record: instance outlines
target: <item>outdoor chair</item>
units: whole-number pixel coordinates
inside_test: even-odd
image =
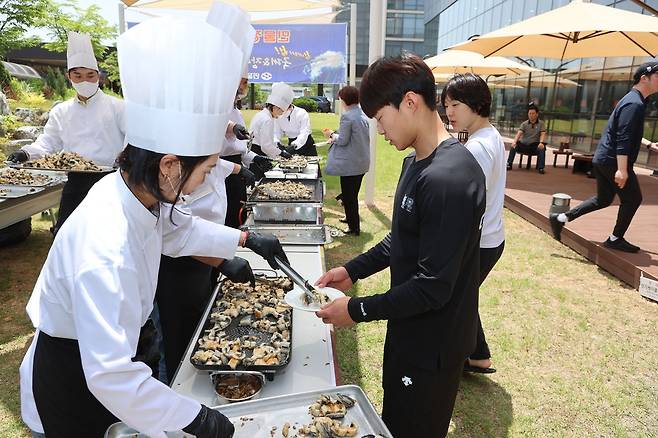
[[[518,168],[522,168],[523,164],[523,157],[526,156],[527,158],[526,168],[528,171],[531,167],[532,161],[532,157],[535,156],[536,158],[537,154],[536,153],[524,152],[518,151],[516,152],[519,157],[519,159]]]
[[[561,142],[559,149],[550,148],[553,154],[553,168],[558,167],[556,166],[558,156],[563,155],[565,156],[565,168],[568,168],[569,160],[573,153],[570,149],[570,142]]]

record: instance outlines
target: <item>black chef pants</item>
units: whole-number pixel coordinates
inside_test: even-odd
[[[300,148],[295,151],[296,154],[306,156],[318,156],[317,151],[313,137],[309,135],[305,144]],[[297,139],[295,138],[289,138],[288,143],[290,145]]]
[[[225,184],[227,200],[227,207],[226,212],[225,225],[234,228],[238,228],[241,224],[241,220],[240,216],[242,208],[246,202],[247,198],[246,186],[242,177],[236,174],[230,174],[225,180]],[[237,164],[242,165],[240,153],[235,155],[226,156],[220,157],[224,160]]]
[[[340,176],[341,198],[343,205],[349,230],[360,232],[360,221],[358,200],[358,196],[364,174],[360,175],[348,176]]]
[[[418,367],[415,363],[401,356],[385,352],[383,371],[383,384],[384,394],[382,418],[394,438],[437,438],[445,436],[448,430],[463,369],[463,362],[449,368],[430,370]]]
[[[595,175],[597,184],[597,194],[581,203],[566,213],[567,218],[571,221],[581,216],[606,207],[612,204],[615,194],[619,195],[620,203],[616,223],[612,233],[615,237],[623,238],[634,216],[642,201],[642,194],[636,174],[632,169],[628,171],[628,178],[624,186],[621,190],[614,181],[614,176],[617,169],[615,166],[606,166],[597,164],[593,164],[593,174]]]
[[[172,382],[175,373],[183,357],[212,293],[211,284],[211,266],[190,257],[182,257],[174,258],[162,255],[161,259],[156,296],[156,300],[159,310],[168,382]]]
[[[76,437],[102,438],[110,424],[120,421],[104,407],[88,389],[82,366],[78,342],[74,340],[52,337],[40,331],[34,355],[32,389],[38,413],[47,438]]]
[[[68,179],[63,188],[59,208],[57,221],[53,230],[53,234],[56,234],[66,220],[83,200],[93,185],[108,173],[94,173],[68,172]]]
[[[502,244],[495,248],[480,248],[480,287],[490,272],[502,255],[504,249],[505,241]],[[476,343],[476,348],[470,356],[470,359],[477,360],[489,359],[491,356],[490,352],[482,326],[480,317],[478,312],[478,327]]]

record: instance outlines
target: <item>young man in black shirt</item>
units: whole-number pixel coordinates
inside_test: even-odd
[[[641,248],[626,241],[624,236],[642,200],[642,196],[638,180],[633,169],[641,144],[651,148],[656,145],[643,138],[644,120],[647,96],[658,92],[658,62],[652,61],[642,65],[635,71],[633,88],[620,100],[611,114],[597,147],[592,163],[597,182],[597,194],[565,213],[550,215],[550,221],[554,237],[560,241],[562,228],[567,221],[571,221],[583,215],[610,206],[616,193],[621,199],[616,224],[612,233],[604,243],[604,247],[627,252],[638,252]]]
[[[355,282],[390,267],[391,287],[387,292],[367,297],[339,298],[316,313],[325,322],[341,327],[374,320],[388,320],[383,365],[384,400],[382,417],[395,438],[444,436],[447,432],[465,359],[473,352],[476,338],[479,276],[479,241],[485,205],[485,177],[479,165],[470,152],[448,134],[436,110],[434,77],[426,64],[416,55],[405,54],[397,57],[383,58],[372,64],[364,74],[361,85],[361,105],[367,116],[376,118],[379,132],[398,150],[414,149],[405,159],[395,195],[391,231],[379,244],[342,266],[328,271],[316,284],[348,290]]]

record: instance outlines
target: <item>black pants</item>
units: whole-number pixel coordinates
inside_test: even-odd
[[[383,372],[383,384],[384,394],[382,418],[394,438],[436,438],[445,436],[448,430],[463,369],[463,363],[446,369],[440,369],[430,370],[417,367],[414,363],[408,362],[405,358],[391,354],[385,353]]]
[[[545,165],[545,158],[546,148],[540,149],[538,148],[539,142],[535,142],[527,144],[521,142],[517,142],[516,148],[510,148],[507,163],[511,166],[517,152],[532,154],[537,155],[537,169],[543,169]]]
[[[613,231],[613,235],[619,238],[623,238],[634,216],[642,201],[642,195],[637,177],[632,169],[628,171],[628,180],[621,190],[614,181],[614,176],[617,168],[613,166],[606,166],[593,164],[593,172],[596,178],[597,184],[597,194],[581,203],[566,213],[567,218],[571,221],[581,216],[606,207],[610,205],[614,198],[615,194],[619,195],[620,203],[616,223]]]
[[[72,437],[102,438],[107,428],[119,420],[101,404],[88,389],[82,366],[78,342],[74,340],[52,337],[40,331],[34,355],[33,372],[33,393],[40,419],[44,428],[45,435],[49,438]]]
[[[234,228],[238,228],[241,224],[240,216],[242,208],[246,202],[247,198],[246,186],[242,177],[236,174],[230,174],[225,180],[225,184],[227,200],[227,208],[226,212],[225,225]],[[235,155],[220,157],[223,159],[238,164],[242,165],[240,153]]]
[[[503,252],[505,243],[504,242],[496,248],[480,248],[480,286],[484,281],[490,272],[500,258]],[[476,348],[469,358],[475,360],[489,359],[491,356],[490,352],[482,326],[480,317],[478,312],[478,327],[476,344]]]
[[[156,301],[159,309],[164,347],[165,359],[168,381],[172,382],[176,371],[184,355],[193,334],[202,316],[211,294],[211,266],[189,257],[172,258],[163,255],[161,259],[156,296]]]
[[[296,154],[306,156],[317,156],[317,151],[313,137],[309,135],[305,144],[300,148],[296,150]],[[295,138],[289,138],[288,143],[290,145],[297,139]]]
[[[348,176],[340,176],[341,198],[345,212],[347,223],[350,230],[356,231],[360,231],[360,221],[358,200],[358,196],[364,174],[360,175]]]
[[[56,234],[66,220],[83,200],[93,185],[108,173],[92,173],[70,172],[68,175],[68,179],[63,188],[60,203],[57,221],[52,234]]]

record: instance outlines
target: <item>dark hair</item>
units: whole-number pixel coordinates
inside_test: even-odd
[[[536,111],[539,115],[540,110],[539,109],[534,103],[530,103],[528,106],[528,111],[532,110]]]
[[[163,195],[160,188],[160,161],[166,154],[151,151],[128,144],[119,155],[116,160],[120,169],[128,173],[128,184],[142,188],[161,202],[169,202]],[[174,205],[178,201],[183,187],[196,167],[210,156],[177,156],[181,164],[181,181],[174,201]]]
[[[360,103],[359,102],[359,91],[356,87],[352,86],[346,86],[341,88],[338,93],[338,97],[348,106]]]
[[[271,112],[273,112],[275,105],[274,105],[270,103],[266,103],[265,107]]]
[[[640,81],[642,76],[649,76],[658,73],[658,61],[651,61],[645,63],[638,67],[633,76],[633,85],[637,85]]]
[[[371,118],[383,107],[390,104],[398,108],[405,94],[410,91],[421,95],[427,107],[434,111],[436,107],[436,88],[433,74],[425,62],[419,56],[409,53],[404,53],[394,57],[382,57],[369,66],[363,75],[360,90],[361,107],[366,115]]]
[[[441,103],[445,108],[445,100],[448,98],[461,102],[468,106],[472,111],[482,117],[488,118],[490,114],[491,100],[491,93],[486,83],[482,78],[471,73],[457,74],[452,77],[444,87],[441,96]]]

